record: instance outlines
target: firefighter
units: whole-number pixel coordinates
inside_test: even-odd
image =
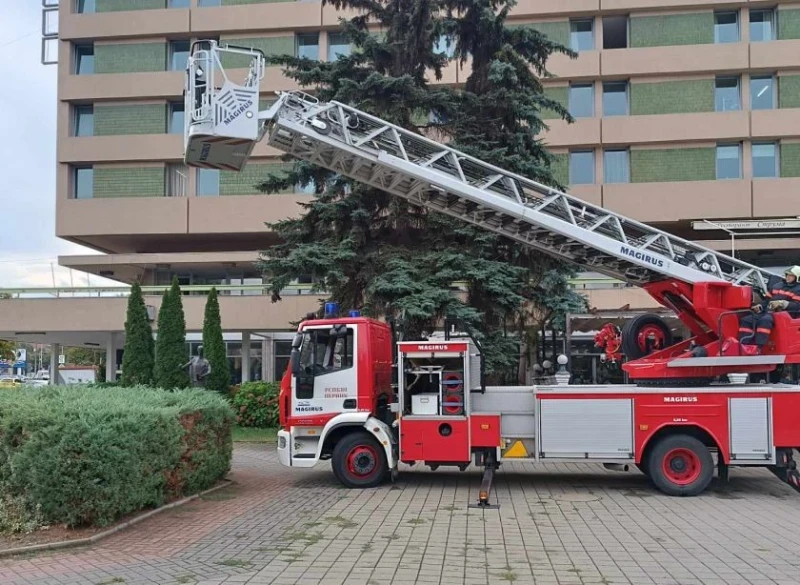
[[[800,316],[800,273],[800,266],[796,265],[786,270],[783,279],[776,279],[770,283],[769,291],[765,293],[762,301],[752,306],[751,312],[741,317],[739,325],[739,341],[744,345],[754,345],[761,349],[767,342],[774,324],[773,312],[787,311],[794,318]]]

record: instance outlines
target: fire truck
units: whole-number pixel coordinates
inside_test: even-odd
[[[768,344],[758,353],[737,340],[739,316],[751,306],[753,293],[765,294],[775,274],[499,168],[340,102],[325,103],[303,92],[282,92],[268,110],[259,111],[259,89],[266,61],[262,52],[205,41],[193,44],[186,75],[185,162],[190,166],[237,171],[245,165],[256,144],[263,140],[278,150],[405,199],[417,205],[496,232],[518,243],[644,289],[685,323],[691,338],[673,344],[664,321],[654,315],[643,315],[628,323],[622,339],[630,385],[571,386],[556,374],[556,385],[493,387],[484,384],[480,343],[455,323],[447,323],[443,333],[419,340],[403,340],[395,323],[361,317],[356,310],[344,315],[329,305],[324,317],[303,320],[292,344],[292,359],[281,385],[278,453],[283,466],[308,468],[329,459],[335,476],[346,486],[366,489],[396,476],[399,464],[484,468],[477,506],[488,506],[492,479],[500,464],[508,461],[601,463],[620,471],[636,465],[660,491],[673,496],[694,496],[706,490],[715,472],[725,481],[730,466],[763,466],[798,490],[800,482],[792,452],[800,445],[800,386],[746,382],[749,374],[766,376],[780,365],[800,363],[800,320],[779,312]],[[246,71],[224,71],[222,56],[229,54],[249,56],[251,65]]]

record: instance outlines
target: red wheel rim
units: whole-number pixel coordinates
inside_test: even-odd
[[[653,340],[652,348],[659,349],[664,347],[666,335],[662,328],[656,325],[646,325],[638,332],[637,341],[639,348],[643,351],[648,351],[648,338]]]
[[[377,452],[373,447],[366,445],[359,445],[352,448],[348,454],[346,459],[348,472],[352,475],[362,479],[367,478],[374,474],[378,467],[378,456]]]
[[[672,483],[678,485],[688,485],[697,480],[700,475],[702,465],[698,456],[692,450],[684,448],[677,448],[669,451],[665,456],[662,463],[663,472],[666,478]]]

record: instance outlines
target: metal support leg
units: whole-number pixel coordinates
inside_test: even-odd
[[[726,464],[721,455],[718,455],[719,458],[717,468],[718,466],[718,479],[723,483],[728,483],[729,479],[729,467],[727,463]]]
[[[499,503],[493,505],[489,503],[489,498],[495,473],[498,467],[496,462],[494,453],[487,453],[484,457],[484,471],[479,492],[478,504],[469,504],[468,508],[497,509],[500,507]]]
[[[797,464],[793,457],[794,450],[786,448],[778,449],[776,460],[778,463],[774,466],[768,466],[768,468],[773,474],[796,490],[800,492],[800,474],[797,469]]]

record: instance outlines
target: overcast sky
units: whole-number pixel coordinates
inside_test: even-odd
[[[55,264],[57,255],[94,253],[85,248],[55,238],[56,100],[57,65],[43,66],[40,62],[41,38],[41,2],[28,0],[6,0],[0,8],[0,77],[3,81],[3,89],[0,95],[0,202],[0,287],[53,286],[51,263]],[[69,271],[55,265],[55,280],[57,286],[85,285],[87,281],[85,273],[76,272],[71,276]],[[91,284],[99,284],[105,280],[92,276]]]

